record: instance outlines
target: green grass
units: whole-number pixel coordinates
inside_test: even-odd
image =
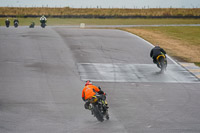
[[[200,62],[195,62],[195,66],[196,65],[200,67]]]
[[[152,30],[150,31],[155,32],[161,33],[161,32],[172,38],[184,41],[191,45],[193,45],[200,46],[200,27],[196,26],[198,27],[180,26],[182,27],[147,27],[144,29],[148,30]]]
[[[87,25],[146,25],[163,24],[200,24],[200,19],[93,19],[75,18],[48,18],[47,25],[79,25],[80,23],[84,23]],[[38,25],[40,24],[39,22],[39,18],[18,18],[20,22],[20,25],[30,25],[31,22],[35,22],[37,26]],[[5,19],[7,18],[0,18],[0,26],[5,25]],[[13,22],[14,18],[9,18],[11,21],[11,25],[13,25]]]

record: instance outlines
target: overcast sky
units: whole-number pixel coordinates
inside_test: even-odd
[[[200,0],[0,0],[0,6],[3,7],[47,7],[64,7],[83,8],[92,8],[96,7],[107,8],[171,8],[169,7],[176,8],[200,8]]]

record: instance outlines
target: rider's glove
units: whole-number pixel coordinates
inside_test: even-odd
[[[105,93],[101,90],[97,93],[102,94],[103,94]]]
[[[83,99],[81,100],[86,101],[84,97],[81,98]]]
[[[101,90],[101,88],[102,87],[98,86],[99,90]]]

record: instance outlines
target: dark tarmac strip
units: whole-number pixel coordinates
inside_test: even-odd
[[[159,70],[149,57],[149,53],[152,47],[145,41],[129,33],[120,30],[98,29],[85,29],[58,27],[47,27],[43,29],[39,27],[32,29],[26,27],[10,28],[0,27],[0,133],[99,133],[167,133],[171,132],[176,133],[200,133],[200,93],[199,80],[179,65],[168,59],[169,64],[167,70],[164,74],[159,73]],[[103,90],[107,93],[107,97],[110,108],[110,120],[102,122],[98,122],[91,114],[90,112],[84,109],[81,93],[84,83],[88,79],[92,80],[97,86],[101,86]]]

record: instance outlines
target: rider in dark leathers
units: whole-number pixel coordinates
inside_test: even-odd
[[[158,46],[156,46],[151,50],[150,55],[150,57],[153,58],[153,61],[156,65],[157,63],[157,59],[156,59],[159,55],[164,54],[165,56],[166,53],[164,49]]]
[[[6,27],[9,27],[10,24],[10,20],[8,19],[5,20]]]
[[[16,17],[13,22],[13,23],[16,28],[19,24],[19,21]],[[17,23],[17,25],[14,24]]]

